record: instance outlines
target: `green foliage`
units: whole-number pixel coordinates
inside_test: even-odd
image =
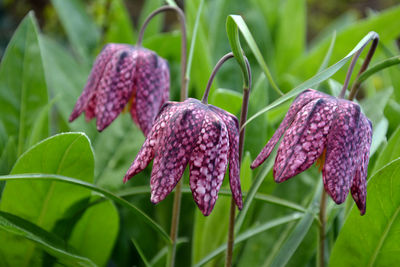
[[[243,57],[248,57],[253,75],[241,173],[244,207],[236,216],[234,266],[313,266],[317,257],[318,207],[321,188],[321,176],[315,167],[282,184],[275,185],[272,175],[275,153],[258,169],[250,170],[249,165],[278,127],[289,107],[291,99],[303,90],[311,87],[337,96],[342,86],[349,61],[358,50],[367,46],[376,31],[381,39],[370,68],[358,78],[363,82],[356,100],[372,122],[374,131],[371,152],[366,216],[360,216],[351,199],[339,206],[328,200],[326,238],[326,262],[333,266],[395,265],[400,259],[397,254],[399,197],[395,190],[399,188],[400,88],[399,48],[395,41],[400,30],[400,7],[396,6],[358,18],[353,10],[348,10],[333,21],[315,37],[311,38],[309,21],[315,21],[315,3],[302,0],[283,0],[220,1],[188,0],[183,4],[187,22],[189,55],[189,96],[198,98],[202,96],[214,64],[223,55],[232,50],[237,60],[230,60],[218,73],[210,93],[210,103],[238,116],[241,109],[243,83],[248,84],[246,74],[243,78],[239,72],[247,72]],[[82,266],[161,266],[165,264],[171,241],[166,230],[170,227],[172,196],[155,206],[149,202],[150,167],[126,184],[122,184],[122,179],[146,138],[133,123],[128,113],[122,114],[102,133],[97,133],[94,121],[87,123],[82,116],[72,123],[68,123],[68,118],[85,84],[95,57],[105,44],[110,42],[134,44],[140,28],[148,14],[163,4],[176,5],[175,1],[150,0],[144,2],[141,8],[133,1],[116,0],[112,1],[52,0],[40,21],[44,32],[40,31],[32,12],[21,21],[7,47],[0,66],[0,193],[0,265],[37,266],[52,266],[57,265]],[[176,266],[220,266],[224,263],[230,203],[230,193],[227,174],[214,210],[209,217],[204,217],[194,204],[185,174]],[[171,99],[178,99],[180,75],[179,70],[181,36],[174,13],[157,15],[146,30],[143,45],[168,60],[171,72]],[[362,66],[359,59],[354,72]]]
[[[392,252],[398,250],[398,239],[400,223],[400,196],[397,191],[400,185],[400,160],[396,159],[376,173],[370,180],[368,184],[368,210],[364,217],[359,216],[359,212],[356,207],[353,207],[339,235],[332,252],[330,262],[330,266],[387,266],[396,265],[399,259],[397,254]]]

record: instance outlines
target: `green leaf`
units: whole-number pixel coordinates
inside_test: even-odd
[[[57,221],[62,218],[69,207],[78,201],[91,195],[87,190],[69,185],[57,183],[53,181],[8,181],[4,190],[0,208],[3,211],[9,212],[28,220],[47,231],[51,231]],[[92,150],[89,142],[86,136],[80,133],[66,133],[51,137],[34,146],[20,157],[12,170],[11,174],[30,173],[53,173],[59,175],[63,175],[70,176],[83,181],[93,182],[94,160]],[[40,261],[40,254],[34,253],[35,247],[33,243],[27,241],[21,242],[8,235],[1,235],[0,240],[1,245],[7,243],[7,246],[1,246],[0,249],[7,257],[4,259],[15,264],[22,265]]]
[[[288,65],[292,64],[293,60],[299,57],[303,52],[305,47],[306,29],[306,5],[305,0],[287,0],[282,3],[279,10],[280,11],[280,19],[276,35],[276,53],[275,57],[278,73],[285,73]]]
[[[153,18],[146,28],[144,35],[144,39],[146,39],[151,36],[159,34],[162,30],[163,22],[165,18],[165,13],[161,13],[154,17]],[[162,6],[163,2],[162,0],[155,0],[151,1],[145,1],[143,5],[142,11],[140,13],[138,26],[140,30],[140,28],[144,23],[146,19],[153,11]]]
[[[244,154],[243,160],[242,160],[240,169],[240,173],[241,187],[243,192],[247,192],[250,188],[253,180],[252,170],[251,170],[250,166],[252,162],[251,156],[249,152],[247,150]]]
[[[380,153],[378,158],[374,166],[373,171],[370,171],[370,173],[375,173],[380,169],[390,162],[400,157],[400,127],[398,127],[394,133],[392,135],[388,142]]]
[[[253,120],[264,113],[286,101],[291,98],[295,96],[304,90],[313,86],[329,78],[345,65],[355,53],[364,47],[372,40],[376,37],[376,32],[370,32],[354,47],[352,51],[351,51],[342,59],[333,65],[317,74],[296,87],[270,104],[262,109],[251,117],[246,122],[243,126],[244,127]]]
[[[109,2],[108,10],[105,11],[107,15],[105,23],[106,24],[106,28],[103,39],[103,44],[112,43],[122,43],[133,44],[135,41],[134,31],[132,26],[132,22],[123,0],[114,0]],[[157,2],[155,1],[146,1],[145,4],[149,2]],[[143,14],[143,12],[140,13]]]
[[[197,208],[195,212],[195,217],[193,230],[192,263],[198,262],[209,253],[214,250],[220,245],[225,243],[228,233],[228,229],[229,223],[227,217],[228,213],[229,214],[231,198],[219,198],[215,205],[212,213],[208,217],[203,216],[201,212]],[[213,263],[218,264],[218,260]]]
[[[118,235],[119,225],[119,216],[116,208],[110,200],[93,205],[87,209],[74,228],[68,243],[77,250],[83,256],[89,258],[99,266],[106,266],[114,247],[114,245]]]
[[[62,99],[54,104],[63,120],[67,122],[70,114],[79,96],[82,92],[90,71],[90,68],[84,64],[80,64],[77,60],[75,60],[71,53],[58,43],[46,36],[40,35],[39,41],[43,57],[43,62],[45,70],[46,83],[51,93],[54,97],[53,99]],[[88,124],[83,118],[79,118],[67,126],[74,131],[83,131],[90,136],[92,140],[97,133],[94,123]]]
[[[242,98],[242,94],[239,93],[230,89],[218,88],[211,94],[210,100],[210,104],[217,106],[233,114],[239,114],[240,110],[241,110]]]
[[[38,33],[35,19],[33,13],[29,13],[23,20],[14,34],[6,50],[0,66],[0,123],[5,135],[9,138],[14,137],[17,145],[17,156],[21,155],[29,146],[32,139],[32,132],[38,117],[43,118],[41,127],[36,129],[35,140],[47,137],[49,133],[48,122],[48,114],[42,114],[48,101],[47,91],[38,39]],[[8,141],[3,142],[0,138],[0,151],[2,151]],[[15,161],[15,158],[10,160]]]
[[[152,266],[149,263],[149,262],[145,256],[142,250],[136,240],[132,237],[131,240],[135,247],[139,255],[146,267]]]
[[[52,3],[56,11],[65,30],[71,45],[85,63],[90,64],[92,53],[96,47],[100,38],[100,32],[93,20],[87,15],[83,2],[80,0],[51,0]]]
[[[239,233],[250,207],[251,203],[252,204],[256,194],[262,183],[269,172],[272,168],[274,161],[270,160],[265,164],[263,164],[262,170],[260,170],[253,182],[251,187],[245,199],[242,210],[241,211],[238,215],[235,220],[235,234]]]
[[[234,242],[234,246],[250,238],[270,229],[277,226],[291,222],[297,220],[302,217],[302,213],[294,213],[289,215],[276,219],[269,221],[258,226],[250,229],[244,232],[237,236]],[[226,244],[220,246],[214,250],[194,265],[196,267],[201,266],[205,264],[219,255],[223,253],[226,249]]]
[[[394,41],[398,35],[398,29],[400,26],[400,20],[396,19],[400,16],[400,6],[396,6],[364,19],[351,24],[347,28],[337,31],[337,39],[334,50],[332,55],[332,59],[334,62],[339,60],[348,49],[349,45],[356,43],[371,30],[375,31],[379,33],[380,41],[380,45]],[[292,75],[305,78],[310,77],[316,72],[320,64],[320,60],[326,52],[330,42],[329,38],[326,38],[313,48],[309,53],[305,54],[293,63],[288,70]],[[345,70],[341,74],[344,81]]]
[[[227,17],[226,26],[227,34],[231,45],[232,51],[237,59],[242,69],[243,73],[247,73],[247,69],[243,57],[241,50],[238,34],[238,30],[240,30],[249,47],[253,53],[258,63],[262,69],[268,80],[271,85],[278,94],[282,94],[282,93],[274,81],[271,74],[269,69],[251,33],[246,24],[241,16],[237,15],[230,15]]]
[[[15,180],[50,181],[56,181],[79,186],[83,188],[89,189],[99,193],[103,195],[107,198],[117,203],[126,207],[131,211],[137,215],[143,220],[151,227],[160,234],[160,235],[169,245],[171,241],[168,234],[164,231],[160,225],[155,222],[148,216],[143,212],[135,206],[126,200],[116,195],[105,189],[98,187],[95,185],[79,180],[73,178],[60,175],[52,174],[35,174],[30,173],[26,174],[4,175],[0,176],[0,181]]]
[[[334,245],[330,260],[330,266],[396,266],[400,260],[400,254],[395,252],[400,249],[399,239],[400,227],[400,194],[397,193],[400,186],[400,159],[396,159],[376,173],[370,180],[368,184],[367,209],[365,216],[360,216],[359,212],[356,206],[354,205]]]
[[[324,58],[318,71],[319,73],[327,67],[332,54],[334,46],[336,39],[336,31],[335,31],[332,36],[331,42],[327,52]],[[315,86],[318,90],[320,86],[320,84],[317,84]]]
[[[361,74],[357,81],[357,82],[361,83],[377,72],[378,72],[384,69],[395,65],[400,64],[400,56],[396,56],[384,60],[378,63],[371,67],[367,70]]]
[[[307,211],[303,216],[297,223],[293,230],[289,236],[280,248],[278,254],[272,259],[272,263],[267,265],[272,266],[286,266],[289,261],[294,254],[301,243],[310,229],[316,215],[315,207],[318,206],[319,199],[321,194],[322,183],[320,182],[316,184],[316,189],[314,194],[313,199],[309,205]]]
[[[14,238],[18,238],[15,236],[23,237],[18,239],[22,240],[26,239],[32,241],[38,245],[51,255],[58,258],[60,262],[67,265],[86,266],[97,266],[92,261],[87,258],[78,255],[74,253],[70,247],[61,239],[57,236],[35,225],[30,222],[12,214],[0,211],[0,228],[10,233],[12,233]],[[0,262],[4,262],[5,258],[0,260]],[[11,262],[14,264],[16,262]]]

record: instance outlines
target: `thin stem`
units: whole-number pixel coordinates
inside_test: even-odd
[[[349,100],[352,100],[356,94],[358,90],[360,85],[357,81],[359,77],[367,68],[376,49],[379,40],[379,36],[377,33],[374,39],[362,66],[361,67],[357,76],[356,81],[353,85],[349,96]],[[349,67],[348,72],[347,70],[345,81],[342,88],[339,98],[344,98],[345,96],[346,91],[349,84],[352,73],[357,60],[365,47],[365,45],[359,49],[354,55]]]
[[[212,72],[209,79],[205,90],[203,95],[202,102],[202,103],[207,104],[208,102],[208,98],[211,86],[214,79],[218,71],[223,64],[228,60],[234,57],[234,55],[231,51],[230,53],[225,54],[217,63]]]
[[[319,267],[324,267],[325,263],[324,259],[325,243],[325,236],[326,216],[326,193],[324,189],[323,189],[321,194],[320,207],[319,218],[320,222],[319,229]]]
[[[379,40],[379,36],[376,36],[378,37],[374,39],[370,49],[368,52],[367,56],[357,75],[356,79],[351,89],[349,96],[349,100],[353,100],[358,91],[361,84],[361,82],[359,82],[359,78],[362,73],[367,69],[377,47]]]
[[[141,46],[145,29],[153,17],[162,12],[169,11],[174,11],[177,13],[181,27],[181,89],[180,100],[183,101],[187,98],[188,93],[187,90],[187,86],[188,78],[186,74],[187,68],[187,45],[186,22],[184,12],[180,8],[176,6],[163,6],[152,12],[146,19],[141,29],[140,30],[137,45]],[[182,180],[177,183],[175,190],[171,223],[170,236],[172,242],[170,250],[168,265],[172,267],[175,265],[175,260],[179,223],[180,214]]]
[[[243,152],[244,148],[245,130],[243,126],[247,119],[248,109],[249,98],[250,94],[251,82],[251,71],[250,66],[246,57],[244,57],[246,62],[246,66],[249,74],[249,88],[243,88],[243,96],[241,113],[239,127],[240,131],[239,138],[239,168],[241,165]],[[236,211],[235,202],[233,198],[231,198],[230,215],[229,221],[228,236],[225,266],[228,267],[232,266],[233,250],[234,245],[235,211]]]
[[[186,76],[187,54],[187,44],[186,23],[185,16],[183,11],[179,7],[171,6],[163,6],[154,11],[147,17],[140,30],[137,43],[138,46],[141,46],[145,29],[153,17],[160,13],[167,11],[175,11],[178,15],[181,27],[181,94],[180,97],[183,102],[187,97],[187,82],[188,80]]]

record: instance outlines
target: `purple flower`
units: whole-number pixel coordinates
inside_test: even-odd
[[[344,202],[350,189],[354,199],[363,216],[366,209],[366,180],[372,134],[372,125],[366,116],[360,111],[360,107],[356,103],[346,100],[336,98],[308,88],[295,99],[281,124],[271,139],[253,162],[250,168],[256,168],[266,160],[283,134],[283,139],[278,149],[273,171],[275,181],[280,183],[306,170],[318,159],[323,163],[322,173],[325,190],[337,204]]]
[[[238,207],[242,209],[242,197],[239,176],[239,160],[238,156],[239,130],[237,118],[224,110],[211,105],[204,104],[197,100],[189,98],[183,102],[167,102],[161,109],[155,120],[154,124],[142,147],[124,178],[124,183],[141,171],[154,159],[150,182],[151,186],[151,201],[155,204],[164,199],[173,189],[182,176],[188,162],[190,169],[190,186],[195,202],[205,216],[209,215],[215,204],[226,170],[229,159],[229,178],[233,197]]]
[[[123,111],[126,106],[130,109],[131,116],[134,121],[141,129],[146,136],[150,130],[154,119],[163,103],[169,99],[169,70],[167,62],[152,51],[141,47],[137,47],[125,44],[107,44],[98,56],[95,62],[87,83],[82,94],[79,98],[69,119],[70,122],[74,120],[84,111],[86,120],[88,121],[95,117],[97,118],[97,130],[101,131],[105,128]]]

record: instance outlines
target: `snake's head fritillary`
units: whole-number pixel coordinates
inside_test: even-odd
[[[124,109],[128,105],[132,118],[146,136],[150,130],[153,122],[160,108],[169,98],[169,70],[167,62],[152,51],[141,47],[124,44],[115,44],[111,43],[106,45],[98,56],[95,62],[83,92],[77,102],[69,119],[70,122],[74,120],[84,111],[87,122],[95,117],[98,131],[104,130]]]
[[[325,190],[338,205],[344,202],[350,189],[353,197],[362,215],[366,212],[366,181],[370,147],[372,139],[372,125],[366,116],[360,111],[360,107],[356,103],[342,99],[338,99],[329,95],[310,89],[300,94],[294,101],[284,119],[271,139],[250,166],[256,168],[265,161],[283,135],[283,139],[278,149],[273,170],[275,182],[282,182],[306,170],[315,162],[320,159],[323,165],[322,171]]]
[[[181,178],[186,167],[189,163],[190,175],[190,187],[195,201],[199,208],[205,216],[210,214],[215,204],[229,161],[230,183],[232,194],[237,206],[241,209],[243,204],[239,176],[239,130],[237,118],[224,110],[211,105],[204,104],[197,100],[189,98],[183,102],[167,102],[161,109],[146,140],[124,178],[124,183],[144,169],[154,157],[153,167],[151,175],[151,202],[157,203],[164,199],[173,189]]]

